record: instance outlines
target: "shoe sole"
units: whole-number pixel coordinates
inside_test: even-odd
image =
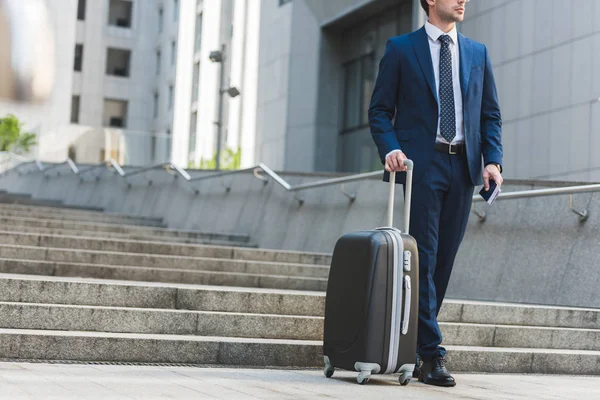
[[[452,387],[456,386],[456,382],[443,383],[431,382],[426,381],[421,375],[419,378],[418,376],[418,381],[428,385],[443,387]]]

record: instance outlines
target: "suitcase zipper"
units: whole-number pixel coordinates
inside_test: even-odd
[[[401,334],[405,336],[408,332],[410,316],[411,298],[411,280],[409,275],[404,276],[404,310],[403,317]]]
[[[387,230],[387,233],[390,235],[394,249],[393,253],[395,256],[393,262],[393,287],[392,310],[390,332],[389,350],[386,374],[395,373],[399,351],[399,342],[401,330],[401,317],[400,313],[402,309],[402,268],[399,268],[400,263],[398,259],[403,257],[403,242],[401,237],[399,238],[399,233],[395,230]]]

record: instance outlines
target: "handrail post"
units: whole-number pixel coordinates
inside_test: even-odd
[[[579,216],[579,221],[583,223],[583,222],[587,221],[587,220],[589,216],[588,211],[589,210],[585,209],[581,211],[578,210],[573,207],[573,196],[572,192],[569,196],[569,209],[574,213]]]

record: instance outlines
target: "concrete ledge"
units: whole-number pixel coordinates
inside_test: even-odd
[[[317,317],[199,311],[190,311],[113,307],[85,306],[0,302],[0,328],[137,333],[215,336],[288,339],[305,340],[322,340],[323,326],[323,318]],[[600,350],[600,330],[512,326],[454,323],[440,323],[445,345],[454,345],[488,347],[542,348],[550,349]]]
[[[163,283],[104,281],[83,278],[41,277],[10,275],[0,275],[0,301],[62,304],[179,309],[267,314],[322,316],[324,312],[325,296],[324,292],[302,292],[286,290],[232,287],[212,287]],[[440,313],[440,321],[500,325],[542,326],[593,329],[600,329],[600,310],[590,309],[484,302],[469,302],[453,300],[446,300]],[[520,319],[521,315],[528,315],[527,320]]]
[[[100,250],[104,252],[119,252],[153,254],[176,256],[219,258],[253,261],[282,262],[284,263],[330,265],[331,256],[327,254],[309,253],[262,249],[246,249],[235,246],[215,246],[165,243],[161,241],[122,240],[93,237],[87,237],[81,233],[77,236],[55,235],[6,231],[0,230],[0,244],[13,245],[47,247],[69,249]]]
[[[135,333],[212,336],[308,340],[321,340],[323,330],[322,317],[287,316],[268,314],[227,313],[219,312],[172,310],[114,307],[83,306],[0,302],[0,328],[11,329],[22,329]]]
[[[133,240],[157,242],[165,244],[173,243],[192,244],[203,244],[215,246],[230,246],[234,244],[238,247],[256,247],[256,244],[249,242],[245,243],[239,242],[232,242],[224,240],[211,239],[159,236],[136,234],[108,232],[74,230],[64,229],[44,228],[29,226],[16,226],[6,225],[1,228],[3,232],[15,234],[37,234],[66,236],[101,239],[108,239]]]
[[[69,209],[77,210],[96,211],[100,212],[104,210],[99,207],[75,205],[72,204],[68,205],[59,200],[41,199],[32,199],[30,194],[6,194],[4,195],[0,195],[0,203],[5,204],[13,204],[35,206],[40,206],[52,208]]]
[[[534,305],[492,302],[476,302],[460,300],[450,300],[445,302],[440,312],[439,321],[453,321],[467,323],[532,326],[541,326],[575,328],[600,329],[600,309]]]
[[[289,315],[319,316],[323,314],[325,297],[320,292],[301,292],[288,290],[230,287],[217,287],[161,283],[110,281],[99,281],[91,279],[77,278],[0,275],[0,301],[17,302],[126,307],[234,312]]]
[[[236,365],[313,367],[322,361],[322,345],[318,342],[296,341],[268,339],[245,339],[187,336],[75,332],[0,329],[0,358],[51,360],[111,361],[185,363]]]
[[[511,326],[456,323],[440,323],[445,344],[468,346],[493,347],[562,349],[600,351],[600,329],[575,329],[548,327]]]
[[[595,375],[599,374],[600,356],[600,351],[584,351],[537,349],[499,348],[447,346],[448,367],[451,371],[464,372],[509,373],[565,374],[582,375]]]
[[[8,204],[0,203],[0,211],[5,212],[15,211],[22,213],[24,212],[43,213],[55,215],[62,215],[74,217],[89,218],[106,217],[137,221],[139,220],[159,223],[163,222],[161,218],[134,216],[113,212],[108,212],[97,209],[86,210],[88,209],[73,208],[66,206],[64,208],[56,207],[48,207],[36,205]]]
[[[249,241],[249,236],[244,234],[215,233],[195,231],[177,230],[163,228],[143,227],[135,225],[119,225],[103,223],[95,223],[73,222],[47,219],[31,218],[0,217],[0,226],[7,225],[37,227],[56,229],[66,229],[80,231],[123,233],[141,235],[147,235],[161,237],[165,236],[170,237],[178,237],[198,239],[212,239],[232,241],[245,243]]]
[[[234,259],[158,255],[88,250],[79,250],[75,251],[67,249],[25,246],[0,245],[0,258],[4,259],[33,260],[67,263],[79,263],[103,265],[128,266],[135,266],[168,269],[180,269],[202,271],[212,271],[257,274],[296,276],[328,279],[329,268],[325,266],[306,264],[296,264],[280,262],[254,261],[247,261]]]
[[[272,366],[322,367],[322,343],[317,341],[298,341],[267,339],[245,339],[192,336],[47,331],[0,329],[0,358],[20,359],[96,361],[148,362]],[[596,375],[600,361],[600,352],[588,351],[448,346],[448,367],[453,372],[526,373]]]
[[[0,218],[37,218],[46,220],[81,222],[94,222],[110,224],[117,224],[149,226],[154,227],[166,228],[166,225],[159,221],[139,218],[125,217],[116,217],[104,215],[82,215],[63,213],[57,213],[39,210],[34,209],[30,211],[12,210],[0,208]]]
[[[327,280],[322,278],[246,273],[242,273],[204,270],[187,270],[183,269],[127,266],[118,266],[95,264],[67,263],[24,260],[0,259],[0,272],[7,273],[75,277],[156,282],[179,283],[205,285],[231,286],[316,291],[326,291]]]

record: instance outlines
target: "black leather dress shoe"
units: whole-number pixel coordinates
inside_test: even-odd
[[[437,386],[452,387],[456,385],[455,379],[450,375],[445,365],[445,359],[441,357],[438,357],[431,360],[432,361],[423,362],[420,375],[418,379],[423,383]]]

